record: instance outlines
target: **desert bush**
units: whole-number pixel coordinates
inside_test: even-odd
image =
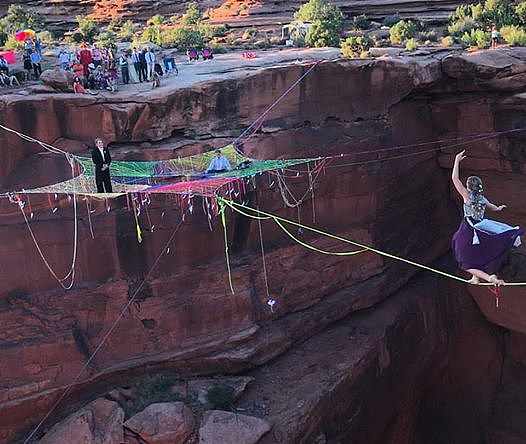
[[[461,38],[461,42],[467,46],[475,46],[481,49],[488,48],[490,45],[490,34],[485,32],[480,29],[473,29],[468,33],[466,32]]]
[[[470,17],[466,17],[458,20],[448,25],[447,30],[447,34],[449,35],[458,37],[471,32],[471,30],[477,27],[477,23],[474,19]]]
[[[451,36],[446,36],[442,38],[440,43],[442,47],[451,47],[455,42],[454,38]]]
[[[520,3],[516,6],[515,11],[515,13],[519,22],[523,25],[526,25],[526,1],[521,3]]]
[[[341,48],[343,57],[355,57],[359,56],[363,52],[368,51],[371,47],[373,43],[372,39],[366,35],[362,35],[358,36],[353,36],[348,38],[343,42]]]
[[[186,26],[192,25],[196,25],[201,23],[203,19],[203,14],[199,9],[197,1],[193,1],[188,4],[186,11],[182,17],[182,24]]]
[[[310,0],[301,6],[294,16],[295,20],[303,22],[311,22],[313,25],[305,37],[305,41],[308,46],[318,47],[331,46],[339,46],[341,33],[343,29],[344,17],[341,11],[338,7],[331,4],[326,0]]]
[[[361,30],[365,30],[369,28],[370,26],[370,22],[366,15],[358,15],[353,18],[352,24],[352,28],[354,29]]]
[[[426,41],[435,42],[438,40],[438,36],[436,32],[437,31],[430,30],[432,31],[422,31],[418,33],[418,39],[425,42]]]
[[[405,49],[408,51],[416,51],[418,48],[418,42],[415,38],[411,38],[407,40],[405,44]]]
[[[397,23],[391,27],[390,32],[390,39],[391,43],[396,44],[403,44],[409,39],[415,36],[417,29],[414,23],[415,22],[402,20]]]
[[[206,396],[208,402],[215,408],[223,410],[227,410],[231,409],[234,399],[234,395],[235,393],[233,388],[228,386],[222,385],[218,385],[209,389]]]
[[[526,30],[520,27],[516,26],[505,26],[500,29],[501,35],[506,42],[512,46],[526,46]]]
[[[400,21],[401,21],[401,17],[397,14],[393,15],[389,15],[384,17],[383,22],[384,25],[390,27],[394,26],[394,25]]]
[[[76,18],[78,25],[78,32],[82,35],[82,40],[88,42],[92,43],[96,38],[100,32],[100,28],[92,16],[82,16],[78,15]]]

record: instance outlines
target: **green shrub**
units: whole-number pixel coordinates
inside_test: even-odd
[[[157,45],[163,45],[166,38],[164,33],[159,25],[151,24],[146,26],[141,34],[140,39],[143,42],[151,42]]]
[[[396,44],[403,44],[409,39],[415,36],[417,29],[414,23],[415,22],[402,20],[391,27],[390,32],[390,39],[391,43]]]
[[[520,27],[516,26],[505,26],[500,29],[500,32],[505,41],[512,46],[526,46],[526,30]]]
[[[256,37],[258,34],[258,30],[255,28],[249,28],[245,29],[242,35],[242,39],[245,40],[249,40]]]
[[[182,17],[182,24],[186,26],[199,24],[202,22],[203,18],[202,12],[199,9],[197,1],[193,1],[188,4],[186,11]]]
[[[229,410],[233,403],[235,394],[234,389],[228,386],[221,385],[217,385],[209,389],[206,396],[208,402],[215,408],[223,410]]]
[[[131,41],[135,33],[135,25],[132,20],[128,20],[121,24],[120,29],[117,34],[119,38],[125,41]]]
[[[204,42],[202,34],[196,29],[189,27],[180,26],[171,28],[165,31],[165,44],[168,46],[172,46],[185,51],[190,48],[195,48],[202,47]]]
[[[220,54],[227,53],[228,51],[228,50],[224,45],[212,44],[210,46],[214,54]]]
[[[405,44],[405,49],[412,52],[417,50],[418,48],[418,42],[415,38],[411,38],[407,40]]]
[[[358,15],[353,18],[352,27],[354,29],[361,30],[365,30],[369,28],[370,24],[369,20],[366,15]]]
[[[442,47],[451,47],[455,42],[454,38],[451,36],[446,36],[442,38],[440,43]]]
[[[9,36],[5,42],[3,47],[7,50],[21,50],[24,48],[24,44],[25,43],[16,41],[14,37],[13,36]]]
[[[515,13],[519,21],[522,25],[526,25],[526,1],[517,5],[515,9]]]
[[[98,43],[103,46],[112,45],[116,43],[117,37],[115,33],[111,31],[106,31],[99,34],[96,39],[97,43]]]
[[[28,28],[37,31],[43,28],[44,22],[44,18],[30,9],[21,5],[11,4],[8,8],[6,19],[9,26],[9,33],[15,34],[14,33],[19,30]]]
[[[474,19],[470,17],[466,17],[452,23],[447,27],[447,34],[449,35],[458,37],[463,35],[466,33],[470,33],[472,29],[476,28],[477,23]]]
[[[461,38],[462,43],[467,46],[475,46],[481,49],[488,48],[490,45],[490,37],[489,33],[487,33],[480,29],[473,29],[468,33],[466,32]]]
[[[95,21],[93,17],[89,16],[83,16],[77,15],[76,19],[78,23],[78,32],[82,35],[82,39],[87,42],[92,43],[100,32],[99,26]]]
[[[369,36],[365,35],[358,36],[353,36],[348,38],[343,42],[341,48],[343,57],[355,57],[359,56],[363,52],[367,51],[372,47],[373,42]]]
[[[309,0],[306,4],[302,5],[294,15],[295,20],[302,22],[311,22],[313,25],[305,37],[305,41],[308,46],[318,47],[331,46],[339,46],[341,33],[343,29],[344,17],[341,11],[338,7],[331,4],[326,0]]]
[[[401,21],[401,17],[397,14],[393,15],[389,15],[384,17],[383,24],[386,26],[391,27],[393,26],[400,21]]]
[[[432,31],[422,31],[418,33],[418,39],[425,42],[426,41],[435,42],[438,40],[438,36],[436,32],[437,31],[430,30]]]
[[[510,0],[486,0],[484,4],[484,11],[485,17],[489,25],[494,25],[499,28],[503,26],[517,24],[517,18],[513,4]]]

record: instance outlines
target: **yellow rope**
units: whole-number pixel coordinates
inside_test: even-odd
[[[219,208],[221,214],[221,218],[224,234],[225,252],[229,283],[230,289],[232,294],[235,294],[233,287],[231,271],[229,256],[228,239],[227,230],[226,213],[226,208],[222,199],[218,200]]]
[[[235,211],[248,217],[255,218],[259,216],[251,215],[241,210],[241,208],[255,213],[260,216],[264,216],[275,221],[279,221],[293,225],[306,230],[356,246],[365,250],[373,252],[382,256],[397,260],[451,279],[465,283],[474,285],[487,286],[494,286],[495,284],[488,282],[482,282],[475,284],[466,279],[460,277],[425,265],[402,257],[397,256],[392,254],[333,234],[305,225],[259,210],[228,200],[222,198],[217,196],[218,202],[222,202]],[[526,286],[526,282],[506,282],[503,286]],[[337,253],[324,252],[324,254],[332,254],[337,255]]]

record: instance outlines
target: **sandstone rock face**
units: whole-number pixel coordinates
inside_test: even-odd
[[[181,402],[170,403],[169,402],[152,404],[142,411],[138,413],[125,422],[124,426],[138,435],[148,444],[167,444],[184,443],[186,439],[191,433],[194,427],[194,418],[192,412]]]
[[[103,399],[97,399],[86,406],[81,410],[73,414],[53,427],[39,442],[41,444],[55,444],[59,443],[78,444],[114,444],[123,442],[123,425],[124,413],[117,403]]]
[[[235,296],[229,293],[221,222],[213,219],[210,227],[199,199],[178,231],[169,254],[164,254],[152,274],[147,274],[182,218],[178,200],[156,195],[147,211],[155,231],[144,230],[144,242],[137,244],[133,215],[128,211],[125,197],[107,203],[96,200],[80,201],[76,285],[70,292],[58,291],[28,235],[18,207],[2,199],[0,203],[0,283],[0,344],[2,351],[0,370],[0,441],[15,442],[45,413],[87,360],[132,296],[138,296],[73,390],[75,396],[98,396],[111,385],[146,369],[165,369],[187,374],[238,373],[262,365],[341,320],[365,309],[378,310],[378,332],[385,340],[407,345],[408,360],[416,334],[401,341],[396,327],[418,318],[419,326],[413,331],[429,339],[428,348],[443,344],[441,356],[431,355],[400,387],[419,386],[420,395],[396,405],[404,414],[370,442],[387,442],[392,436],[412,437],[419,419],[414,407],[426,397],[424,386],[433,385],[436,396],[446,390],[448,377],[460,377],[474,340],[488,341],[476,369],[471,369],[491,400],[498,380],[491,334],[481,327],[471,337],[467,328],[458,347],[449,348],[447,324],[442,324],[436,336],[422,329],[432,318],[449,319],[456,309],[476,313],[473,307],[462,308],[463,292],[447,306],[431,304],[424,310],[416,303],[395,323],[384,323],[382,304],[417,273],[412,267],[368,253],[344,258],[317,254],[291,242],[276,226],[263,222],[261,238],[258,225],[231,214],[227,215]],[[266,129],[245,143],[246,153],[257,158],[298,157],[345,153],[344,160],[334,159],[314,182],[314,198],[298,210],[285,208],[278,186],[265,176],[259,177],[256,192],[249,191],[247,198],[269,211],[381,249],[429,265],[449,251],[451,236],[460,218],[457,196],[451,203],[449,179],[452,157],[459,145],[440,152],[436,139],[458,143],[470,153],[463,172],[481,175],[490,196],[506,196],[507,222],[524,226],[524,134],[519,131],[472,141],[466,137],[524,127],[525,94],[523,84],[513,91],[491,86],[493,80],[504,81],[522,68],[521,51],[492,51],[443,62],[439,56],[374,60],[339,60],[320,64],[305,81],[277,106],[265,124]],[[95,133],[114,143],[116,155],[155,159],[159,144],[166,141],[166,156],[191,133],[194,149],[213,140],[218,146],[232,140],[308,68],[290,65],[266,71],[262,65],[251,65],[250,75],[240,69],[212,82],[205,72],[190,82],[141,95],[79,98],[64,94],[31,97],[14,95],[0,97],[0,122],[46,141],[64,140],[84,154]],[[34,216],[30,224],[50,264],[62,275],[69,269],[73,242],[73,208],[67,196],[30,196]],[[355,414],[359,425],[379,406],[373,402],[364,408],[341,401],[337,387],[298,411],[288,404],[287,437],[317,439],[333,428],[345,438],[354,432],[336,428]],[[0,162],[1,181],[23,185],[48,177],[38,166],[45,165],[50,175],[67,178],[67,165],[41,159],[40,148],[2,132],[0,142],[6,159]],[[392,367],[392,353],[374,341],[363,376],[374,387],[376,361],[384,370],[383,389],[393,399],[398,399],[394,383],[403,371],[402,362]],[[348,251],[354,247],[303,232],[300,239],[328,251]],[[294,196],[302,196],[309,188],[309,177],[284,178]],[[458,417],[469,417],[474,429],[491,417],[491,407],[485,403],[479,418],[472,417],[468,404]],[[520,331],[514,337],[514,359],[525,362]],[[427,423],[448,410],[428,404]],[[439,301],[450,289],[435,290],[434,282],[423,287]],[[342,386],[357,387],[349,374],[341,375]],[[487,379],[478,371],[487,364],[493,369]],[[444,372],[429,376],[434,360]],[[267,306],[269,297],[278,301],[273,312]],[[66,399],[59,410],[66,412],[73,402]],[[504,421],[496,419],[494,426],[496,437]],[[343,402],[331,417],[332,401]],[[145,213],[141,216],[142,227],[151,227]],[[480,403],[467,379],[471,399]],[[484,66],[469,62],[484,56]],[[213,69],[224,69],[220,56]],[[134,295],[146,275],[148,283]],[[448,425],[454,424],[454,415],[446,415]],[[490,85],[480,94],[480,82]],[[262,243],[267,274],[263,273]],[[325,371],[328,362],[316,362]]]
[[[214,410],[205,412],[202,424],[199,430],[199,444],[228,444],[232,443],[245,444],[254,444],[258,442],[262,436],[268,432],[273,427],[268,422],[262,419],[245,415],[224,411]]]
[[[172,1],[120,0],[71,0],[59,3],[39,0],[0,0],[0,14],[4,14],[10,4],[22,3],[26,6],[36,10],[46,18],[47,26],[53,29],[69,30],[75,28],[77,15],[93,14],[98,20],[107,21],[116,16],[137,21],[144,21],[156,14],[171,16],[185,11],[187,2],[182,0]],[[287,23],[291,21],[294,13],[304,2],[300,0],[287,1],[283,0],[276,1],[264,0],[259,1],[249,0],[206,0],[198,2],[202,10],[210,10],[210,16],[213,21],[229,23],[233,26],[274,26],[278,23]],[[399,1],[385,0],[351,1],[347,0],[334,0],[333,3],[340,7],[348,18],[362,14],[372,18],[381,19],[387,15],[396,14],[428,20],[445,20],[450,12],[454,10],[461,2],[452,0],[436,0],[432,2],[404,0]]]
[[[49,69],[42,72],[40,79],[45,85],[62,92],[72,91],[72,86],[74,77],[72,72],[66,71],[62,69],[58,68]]]

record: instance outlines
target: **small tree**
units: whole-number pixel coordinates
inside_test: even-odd
[[[322,47],[323,46],[339,46],[340,36],[343,29],[344,18],[342,13],[338,7],[331,4],[326,0],[309,0],[306,4],[302,5],[293,17],[298,21],[312,23],[313,25],[307,34],[305,40],[308,46]]]
[[[98,25],[95,21],[93,17],[89,16],[84,17],[79,15],[76,17],[78,24],[78,31],[82,36],[84,41],[90,42],[90,43],[94,41],[96,37],[100,32],[100,29]]]
[[[406,41],[411,38],[414,37],[417,31],[417,27],[414,22],[410,21],[401,20],[393,26],[390,30],[390,40],[392,44],[405,44]]]
[[[203,19],[203,15],[198,6],[197,1],[193,1],[188,4],[186,11],[182,17],[182,24],[187,26],[192,25],[197,25],[201,23]]]
[[[28,28],[38,30],[42,27],[44,22],[42,17],[24,6],[13,4],[9,6],[6,17],[8,23],[10,27],[10,32],[14,32],[18,30]]]
[[[462,43],[467,46],[475,46],[481,49],[488,48],[490,45],[490,35],[482,30],[480,29],[473,29],[468,33],[466,32],[461,38]]]
[[[373,43],[370,37],[366,34],[364,35],[348,37],[342,44],[341,48],[343,57],[358,57],[363,53],[368,51],[371,47]]]
[[[515,9],[515,14],[516,14],[519,21],[523,26],[526,25],[526,2],[521,2],[523,3],[518,4]]]
[[[165,43],[178,48],[178,49],[185,50],[196,47],[194,48],[202,47],[203,43],[203,37],[201,33],[196,29],[187,27],[177,27],[166,30]]]

